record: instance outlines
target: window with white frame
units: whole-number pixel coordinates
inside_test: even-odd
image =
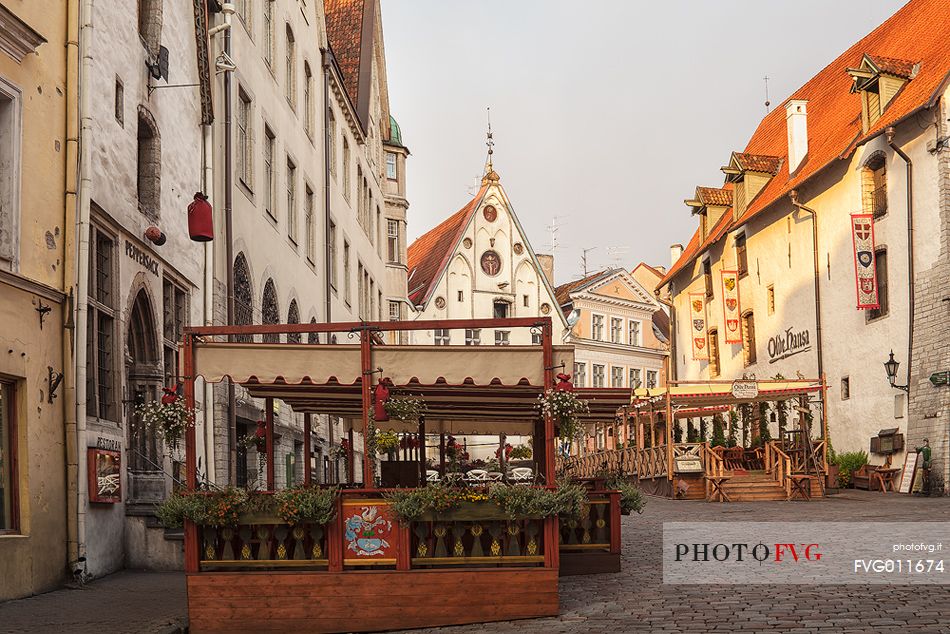
[[[611,387],[618,388],[623,387],[624,377],[624,367],[611,366]]]
[[[633,389],[638,388],[642,386],[642,376],[640,368],[629,368],[629,387]]]
[[[276,142],[274,134],[269,127],[265,125],[264,133],[263,164],[263,176],[264,182],[263,203],[265,212],[275,221],[277,220],[276,201],[276,171],[274,163]]]
[[[658,371],[654,370],[646,370],[646,387],[649,389],[656,388],[658,381]]]
[[[297,169],[295,164],[288,156],[287,163],[286,185],[287,187],[287,207],[288,229],[288,235],[293,242],[297,243],[297,233],[298,229],[297,224],[296,193],[296,179]]]
[[[263,4],[263,22],[264,32],[262,45],[264,59],[269,67],[273,67],[274,41],[275,37],[274,28],[274,6],[275,2],[272,0],[262,0]]]
[[[331,219],[329,222],[328,249],[329,253],[329,269],[328,274],[332,288],[337,289],[337,236],[336,225]]]
[[[574,383],[575,387],[586,387],[586,363],[578,362],[574,362]]]
[[[387,261],[393,263],[399,262],[400,249],[399,248],[399,220],[389,219],[387,221]]]
[[[630,320],[628,323],[628,345],[635,346],[641,346],[641,322],[637,320]]]
[[[343,276],[344,298],[347,305],[351,306],[351,276],[350,253],[350,246],[348,242],[344,240],[343,251]]]
[[[495,330],[495,346],[506,346],[510,345],[510,331],[504,330]]]
[[[531,339],[532,345],[542,345],[542,334],[538,332],[531,332]]]
[[[397,157],[396,153],[392,152],[386,152],[386,175],[388,179],[397,179]]]
[[[593,380],[592,387],[605,387],[605,365],[593,364]]]
[[[306,255],[311,264],[315,262],[315,237],[314,214],[314,194],[309,185],[305,186],[305,206],[304,210],[305,228],[305,234]]]
[[[163,281],[163,354],[164,376],[165,385],[170,386],[176,385],[180,380],[180,371],[178,357],[178,346],[183,338],[183,329],[187,322],[187,293],[183,287],[170,279],[166,277]]]
[[[592,339],[600,341],[604,340],[604,315],[592,314]]]
[[[343,139],[342,149],[343,173],[343,194],[346,200],[349,201],[351,197],[350,150],[348,139],[344,136]]]
[[[21,130],[20,113],[20,93],[0,78],[0,268],[14,270],[19,254],[19,230],[20,220],[19,197],[21,175],[20,171],[19,154]]]
[[[434,329],[434,341],[435,345],[440,346],[445,346],[450,345],[450,329]]]
[[[389,311],[389,321],[400,321],[401,317],[400,312],[400,303],[397,301],[388,301]]]
[[[296,109],[296,48],[294,35],[292,30],[288,24],[286,30],[286,47],[285,70],[285,95],[288,103],[292,109]]]
[[[237,146],[235,155],[237,159],[237,173],[241,182],[249,188],[253,188],[253,138],[252,115],[252,100],[242,89],[238,91],[237,125]]]
[[[481,329],[465,329],[465,346],[477,346],[481,345],[480,335],[481,333]]]
[[[304,120],[305,130],[310,137],[313,133],[313,78],[311,69],[309,63],[305,61],[304,66]]]
[[[329,167],[331,175],[335,178],[337,171],[337,154],[336,149],[337,145],[336,122],[335,114],[332,109],[330,109],[326,133],[328,137],[329,155]]]
[[[622,327],[623,320],[620,318],[611,318],[610,323],[610,339],[612,343],[622,343],[622,335],[623,325]]]

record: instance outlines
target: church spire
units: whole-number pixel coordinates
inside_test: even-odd
[[[500,178],[493,168],[493,161],[492,163],[494,141],[493,140],[493,134],[491,129],[490,114],[490,107],[487,108],[488,118],[488,123],[486,145],[488,148],[484,174],[482,180],[482,186],[486,185],[492,182],[498,182]]]

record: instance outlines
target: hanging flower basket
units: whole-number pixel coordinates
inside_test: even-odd
[[[584,427],[579,421],[580,414],[589,412],[589,405],[588,401],[580,399],[572,392],[549,389],[543,395],[539,396],[537,407],[542,416],[549,416],[553,418],[559,429],[559,437],[563,440],[572,441],[583,435]]]
[[[404,422],[412,422],[417,423],[422,416],[426,413],[427,409],[425,401],[421,398],[410,396],[395,396],[386,401],[384,405],[385,410],[389,417]]]
[[[172,451],[176,451],[187,429],[194,427],[194,411],[188,409],[183,397],[177,396],[173,399],[165,399],[169,402],[152,401],[138,404],[135,408],[135,413],[144,427],[155,431]]]

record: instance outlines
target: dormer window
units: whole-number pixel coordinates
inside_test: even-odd
[[[772,177],[778,173],[781,162],[780,157],[733,152],[728,165],[722,167],[721,171],[726,175],[726,182],[733,184],[733,217],[736,221],[743,215],[749,204],[762,190]]]
[[[906,83],[914,78],[920,69],[919,63],[900,59],[865,54],[857,68],[848,68],[847,72],[853,79],[851,93],[861,93],[862,103],[862,116],[863,132],[866,133],[875,125],[890,103]]]
[[[733,204],[732,190],[706,187],[697,187],[695,197],[684,201],[692,210],[693,215],[700,215],[701,236],[704,241],[724,214]]]

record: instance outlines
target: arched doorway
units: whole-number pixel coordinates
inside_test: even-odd
[[[126,411],[128,438],[127,460],[130,474],[130,502],[149,502],[165,499],[164,457],[161,442],[154,430],[143,426],[134,411],[136,405],[160,398],[163,375],[163,370],[157,342],[154,316],[149,298],[144,288],[137,292],[127,323],[126,362],[126,385],[131,406]]]

